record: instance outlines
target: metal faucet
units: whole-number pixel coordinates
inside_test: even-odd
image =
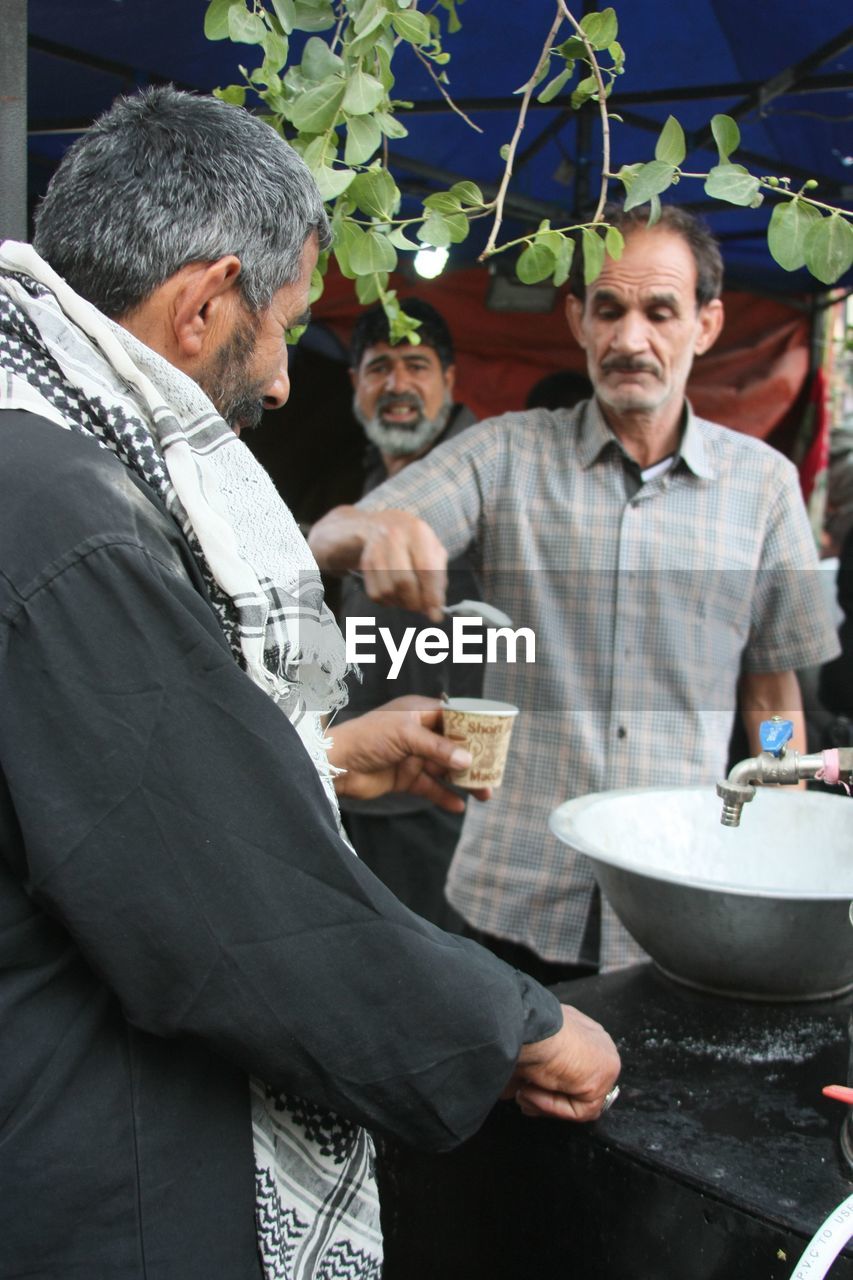
[[[755,783],[763,784],[792,785],[803,779],[821,779],[832,785],[838,783],[849,786],[853,778],[853,748],[847,747],[806,754],[786,750],[786,745],[793,735],[794,727],[792,722],[777,716],[760,724],[761,753],[757,756],[740,761],[731,770],[726,780],[717,783],[716,792],[723,801],[721,820],[722,826],[739,827],[743,805],[752,800],[756,792]]]

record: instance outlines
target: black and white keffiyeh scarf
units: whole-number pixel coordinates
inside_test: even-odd
[[[0,408],[27,409],[63,428],[92,436],[153,488],[187,537],[235,659],[293,722],[321,777],[334,812],[338,813],[322,720],[346,701],[344,641],[324,601],[318,568],[291,514],[262,467],[222,419],[197,384],[70,289],[29,245],[6,240],[0,246]],[[252,1112],[255,1146],[259,1246],[267,1280],[333,1280],[337,1277],[378,1278],[381,1272],[381,1240],[371,1140],[360,1128],[295,1098],[274,1095],[260,1082],[252,1081]]]

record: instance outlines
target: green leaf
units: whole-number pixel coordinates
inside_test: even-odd
[[[240,107],[244,106],[246,97],[247,90],[246,86],[232,85],[222,88],[216,88],[213,92],[214,96],[230,105]]]
[[[416,11],[404,13],[398,13],[392,17],[392,26],[399,36],[410,43],[419,46],[427,43],[432,39],[429,21],[425,15]]]
[[[447,26],[448,32],[452,34],[461,30],[461,24],[456,9],[456,0],[438,0],[442,7],[448,11],[448,22]],[[463,1],[459,0],[460,4]]]
[[[571,107],[576,110],[598,93],[598,83],[594,76],[590,75],[578,83],[571,96]]]
[[[445,217],[445,222],[450,230],[450,237],[451,243],[460,243],[466,239],[470,230],[470,224],[467,216],[463,213],[451,214]]]
[[[759,180],[741,165],[725,163],[711,169],[704,184],[704,190],[708,196],[740,206],[750,206],[759,190]]]
[[[384,24],[390,20],[390,14],[382,0],[366,0],[352,24],[354,35],[348,46],[348,53],[353,56],[362,56],[370,51],[381,37]]]
[[[386,171],[380,168],[374,168],[359,175],[353,183],[349,192],[356,204],[365,214],[390,222],[396,214],[400,201],[400,194],[392,176]]]
[[[346,278],[354,279],[357,273],[352,269],[350,262],[352,251],[364,236],[365,232],[355,223],[351,221],[343,221],[334,225],[334,254],[342,273]]]
[[[584,227],[582,231],[582,241],[584,276],[585,285],[590,285],[598,277],[604,264],[605,250],[605,241],[594,229]]]
[[[355,277],[355,288],[358,299],[362,306],[367,306],[378,301],[382,298],[388,282],[388,276],[385,272],[368,275],[359,275]]]
[[[331,77],[300,96],[293,104],[290,111],[291,122],[298,130],[310,133],[322,133],[333,126],[344,99],[347,87],[345,81],[338,77]]]
[[[335,169],[325,165],[313,171],[313,177],[324,201],[334,200],[350,186],[356,175],[354,170],[342,168]]]
[[[554,48],[554,51],[560,55],[567,61],[574,61],[578,59],[585,59],[587,56],[585,43],[578,36],[573,36]]]
[[[534,88],[543,82],[549,73],[550,69],[550,56],[541,62],[536,71],[533,86]],[[513,91],[514,95],[522,95],[526,90],[526,86],[523,86]]]
[[[230,7],[228,14],[228,33],[231,41],[252,44],[263,43],[267,30],[263,21],[257,14],[247,12],[244,3]]]
[[[575,247],[574,241],[567,237],[562,237],[562,245],[556,256],[556,265],[553,278],[554,286],[559,287],[567,281],[570,273]]]
[[[736,122],[729,116],[722,114],[715,114],[710,122],[713,137],[716,143],[721,164],[726,163],[732,152],[737,149],[740,142],[740,131]]]
[[[418,331],[421,326],[421,321],[406,314],[396,301],[396,293],[392,291],[383,295],[383,307],[389,320],[389,336],[392,344],[404,342],[417,346],[422,341]]]
[[[343,60],[332,52],[327,43],[317,36],[311,36],[305,44],[300,65],[300,69],[306,81],[313,84],[318,84],[331,76],[342,75],[344,68]]]
[[[649,202],[649,215],[647,221],[647,226],[652,227],[660,220],[662,209],[661,201],[659,195],[653,195]]]
[[[265,56],[263,70],[268,82],[286,65],[289,52],[289,43],[286,36],[273,31],[267,31],[263,41]]]
[[[347,140],[344,155],[345,162],[349,165],[357,165],[367,163],[380,145],[382,137],[379,126],[371,116],[353,117],[347,121]]]
[[[509,159],[510,149],[510,144],[506,143],[501,146],[499,150],[499,154],[501,159],[505,161]]]
[[[642,167],[642,163],[634,163],[632,164],[623,164],[617,173],[616,178],[622,182],[628,194],[636,177]]]
[[[807,233],[805,241],[806,265],[811,273],[824,284],[831,285],[853,265],[853,229],[844,217],[837,213],[826,216],[821,216],[819,222],[814,223]]]
[[[368,275],[379,272],[391,271],[397,266],[397,252],[387,235],[371,227],[350,251],[350,266],[357,275]]]
[[[382,134],[389,138],[398,139],[408,136],[408,129],[390,113],[376,111],[373,117]]]
[[[630,187],[624,205],[626,211],[643,204],[654,195],[658,195],[669,188],[675,175],[675,169],[673,165],[657,160],[643,165],[639,168],[630,181]]]
[[[606,231],[604,243],[606,252],[609,257],[614,260],[619,260],[624,250],[624,237],[618,228],[614,226],[609,226]]]
[[[355,17],[353,25],[356,35],[361,36],[370,31],[383,22],[388,15],[388,11],[383,0],[365,0]]]
[[[271,112],[281,115],[286,115],[290,108],[290,101],[280,90],[280,81],[277,81],[273,86],[262,92],[259,91],[259,96],[264,103],[268,106]]]
[[[566,67],[551,80],[541,91],[537,96],[537,100],[542,104],[552,101],[559,93],[572,76],[574,72],[574,64]]]
[[[296,345],[308,326],[304,324],[290,327],[285,330],[285,341],[288,346],[292,346]]]
[[[213,41],[227,39],[229,35],[229,13],[233,4],[238,3],[244,8],[244,0],[210,0],[204,18],[204,34],[207,39]]]
[[[318,262],[312,273],[309,289],[309,306],[314,304],[322,295],[324,291],[324,278],[328,265],[328,250],[318,257]]]
[[[555,269],[556,259],[550,248],[540,243],[534,243],[527,246],[519,256],[516,263],[516,274],[521,281],[526,284],[533,284],[541,281],[551,276]]]
[[[683,162],[686,155],[686,145],[684,131],[678,120],[670,114],[664,125],[655,148],[655,159],[678,168]]]
[[[384,36],[388,34],[383,31],[383,38],[378,41],[373,50],[375,61],[374,71],[383,84],[387,94],[391,94],[395,81],[391,68],[393,51],[393,43],[390,54],[384,46]],[[391,104],[395,106],[399,104]]]
[[[301,153],[305,162],[312,171],[317,170],[325,165],[330,165],[337,155],[336,134],[328,133],[315,137],[304,148]]]
[[[561,232],[551,230],[547,220],[542,224],[540,224],[540,229],[537,233],[534,242],[536,244],[544,247],[549,250],[554,257],[558,257],[565,242],[565,238]]]
[[[317,5],[307,0],[293,0],[295,21],[293,26],[303,31],[320,31],[329,29],[336,24],[336,17],[330,2]]]
[[[405,229],[401,227],[395,227],[389,233],[388,237],[391,243],[396,247],[403,250],[417,251],[421,246],[417,243],[408,239],[405,233]]]
[[[442,248],[448,247],[453,241],[452,226],[448,218],[434,212],[430,212],[417,232],[418,239],[423,243]]]
[[[353,116],[365,115],[373,111],[385,97],[385,90],[380,80],[358,68],[348,77],[342,106],[346,113]]]
[[[461,201],[457,196],[449,192],[437,192],[426,197],[423,201],[424,208],[440,214],[451,214],[458,213],[461,208]]]
[[[618,22],[614,8],[608,8],[598,12],[587,13],[580,19],[580,24],[594,50],[604,50],[616,40],[618,35]]]
[[[456,196],[459,200],[461,205],[471,207],[480,206],[485,203],[483,195],[479,187],[474,182],[464,180],[454,184],[450,189],[450,193]]]
[[[280,23],[285,34],[291,34],[296,24],[296,12],[293,0],[271,0],[273,10]]]
[[[812,226],[822,219],[819,211],[811,205],[796,199],[777,204],[771,214],[768,230],[768,246],[773,259],[786,271],[794,271],[804,266],[806,262],[805,239]]]
[[[621,74],[624,68],[625,56],[625,52],[621,44],[617,40],[608,47],[608,51],[613,61],[614,69],[617,73]]]

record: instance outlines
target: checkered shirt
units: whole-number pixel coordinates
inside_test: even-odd
[[[452,557],[471,545],[486,599],[536,635],[535,664],[492,662],[485,669],[484,694],[520,706],[503,786],[488,804],[471,804],[448,881],[448,898],[465,918],[481,930],[522,943],[549,961],[597,960],[605,970],[642,958],[643,954],[603,902],[599,956],[591,955],[587,932],[594,887],[590,864],[549,834],[549,812],[568,798],[607,789],[650,785],[709,784],[724,776],[740,672],[779,672],[822,663],[839,651],[822,592],[816,553],[795,469],[781,454],[757,440],[687,414],[679,457],[668,472],[639,486],[626,485],[626,456],[593,400],[570,410],[535,410],[486,420],[406,469],[358,504],[364,509],[401,508],[418,514],[435,529]]]

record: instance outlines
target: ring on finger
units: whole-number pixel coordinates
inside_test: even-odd
[[[620,1087],[617,1083],[606,1095],[601,1110],[600,1114],[604,1114],[613,1104],[617,1099],[620,1093]]]

